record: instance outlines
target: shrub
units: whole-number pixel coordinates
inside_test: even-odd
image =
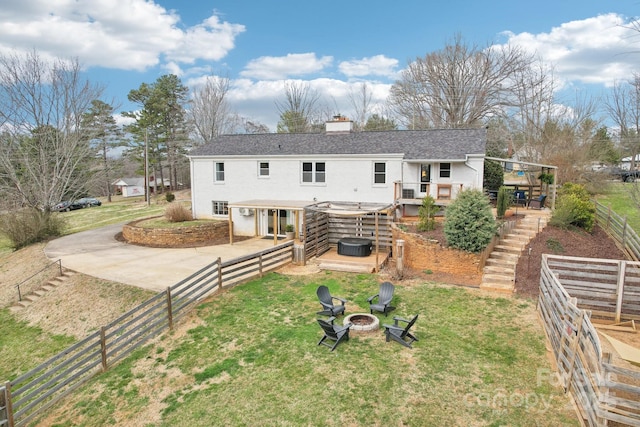
[[[170,203],[174,201],[175,199],[175,195],[173,193],[169,192],[167,192],[165,196],[166,201]]]
[[[556,204],[556,208],[551,219],[550,223],[555,226],[566,229],[572,226],[581,228],[588,232],[592,231],[595,224],[595,216],[596,210],[595,205],[591,200],[590,195],[583,185],[570,183],[566,183],[559,189]]]
[[[435,229],[436,223],[434,218],[436,213],[439,209],[436,205],[434,198],[431,196],[427,196],[423,198],[422,203],[418,210],[420,218],[416,228],[420,231],[429,231]]]
[[[482,192],[475,190],[464,190],[458,194],[457,198],[447,207],[444,226],[444,232],[449,246],[455,248],[471,252],[478,252],[484,249],[488,245],[495,234],[497,229],[496,222],[493,216],[489,202]]]
[[[497,218],[503,218],[507,210],[512,204],[512,194],[509,188],[503,186],[499,188],[496,204]]]
[[[483,179],[484,181],[483,185],[485,189],[490,190],[497,190],[504,185],[504,173],[501,165],[497,162],[489,160],[485,160],[484,165],[484,174]]]
[[[35,209],[25,209],[17,211],[11,211],[0,216],[0,232],[9,239],[12,249],[16,250],[27,246],[30,244],[46,240],[49,238],[61,235],[64,225],[64,220],[60,215],[49,212],[45,212]]]
[[[181,204],[177,203],[178,204],[170,204],[166,209],[164,214],[166,219],[170,222],[178,222],[191,221],[193,218],[191,211]]]

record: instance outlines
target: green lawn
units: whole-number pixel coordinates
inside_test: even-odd
[[[549,380],[550,367],[543,332],[536,318],[534,301],[486,296],[475,291],[429,283],[397,284],[394,302],[398,309],[391,315],[420,316],[414,328],[418,339],[412,350],[384,340],[382,330],[370,336],[354,336],[335,350],[316,345],[322,334],[315,318],[320,306],[314,293],[318,285],[326,284],[333,294],[347,298],[347,313],[368,312],[366,298],[378,290],[376,275],[325,272],[310,276],[286,276],[275,273],[238,286],[201,304],[187,326],[143,349],[93,381],[45,419],[46,425],[65,426],[135,425],[156,426],[282,426],[317,425],[329,426],[444,425],[499,425],[538,426],[579,425],[566,395]],[[393,319],[381,317],[381,324]]]
[[[596,200],[603,205],[609,207],[615,212],[622,217],[626,217],[629,225],[640,235],[640,209],[633,200],[632,195],[635,192],[640,195],[640,182],[628,183],[621,183],[613,183],[604,188],[602,194],[596,195]]]

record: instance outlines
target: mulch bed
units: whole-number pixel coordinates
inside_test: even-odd
[[[516,267],[516,277],[515,290],[516,294],[534,298],[538,296],[541,259],[543,253],[577,257],[626,260],[624,254],[606,232],[597,225],[590,234],[581,229],[573,230],[566,230],[548,225],[528,244]]]

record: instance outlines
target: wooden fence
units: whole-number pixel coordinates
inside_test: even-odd
[[[215,292],[258,276],[291,262],[293,258],[293,242],[289,241],[270,249],[246,256],[223,262],[219,259],[151,298],[35,368],[0,387],[0,426],[14,427],[25,425],[55,403],[76,389],[98,373],[106,370],[151,339],[172,328],[175,321],[183,316],[201,300]]]
[[[542,259],[538,309],[548,338],[552,347],[558,371],[558,377],[566,391],[570,392],[584,425],[604,426],[611,422],[627,425],[640,426],[640,372],[611,364],[611,354],[603,353],[597,331],[592,322],[592,311],[584,308],[593,306],[593,301],[602,299],[608,303],[595,305],[602,317],[606,312],[610,320],[628,320],[637,310],[638,305],[636,272],[640,267],[640,263],[632,262],[568,257],[543,254]],[[634,274],[627,274],[634,269]]]
[[[635,231],[627,224],[627,220],[614,212],[608,207],[596,202],[596,218],[597,224],[607,232],[616,242],[629,258],[635,261],[640,261],[640,239]]]

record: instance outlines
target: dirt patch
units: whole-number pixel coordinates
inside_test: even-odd
[[[540,269],[542,254],[550,254],[590,258],[619,259],[626,259],[624,254],[606,232],[597,225],[591,234],[581,230],[566,230],[548,225],[533,239],[529,243],[519,260],[516,269],[515,293],[526,297],[537,298],[539,289]]]

